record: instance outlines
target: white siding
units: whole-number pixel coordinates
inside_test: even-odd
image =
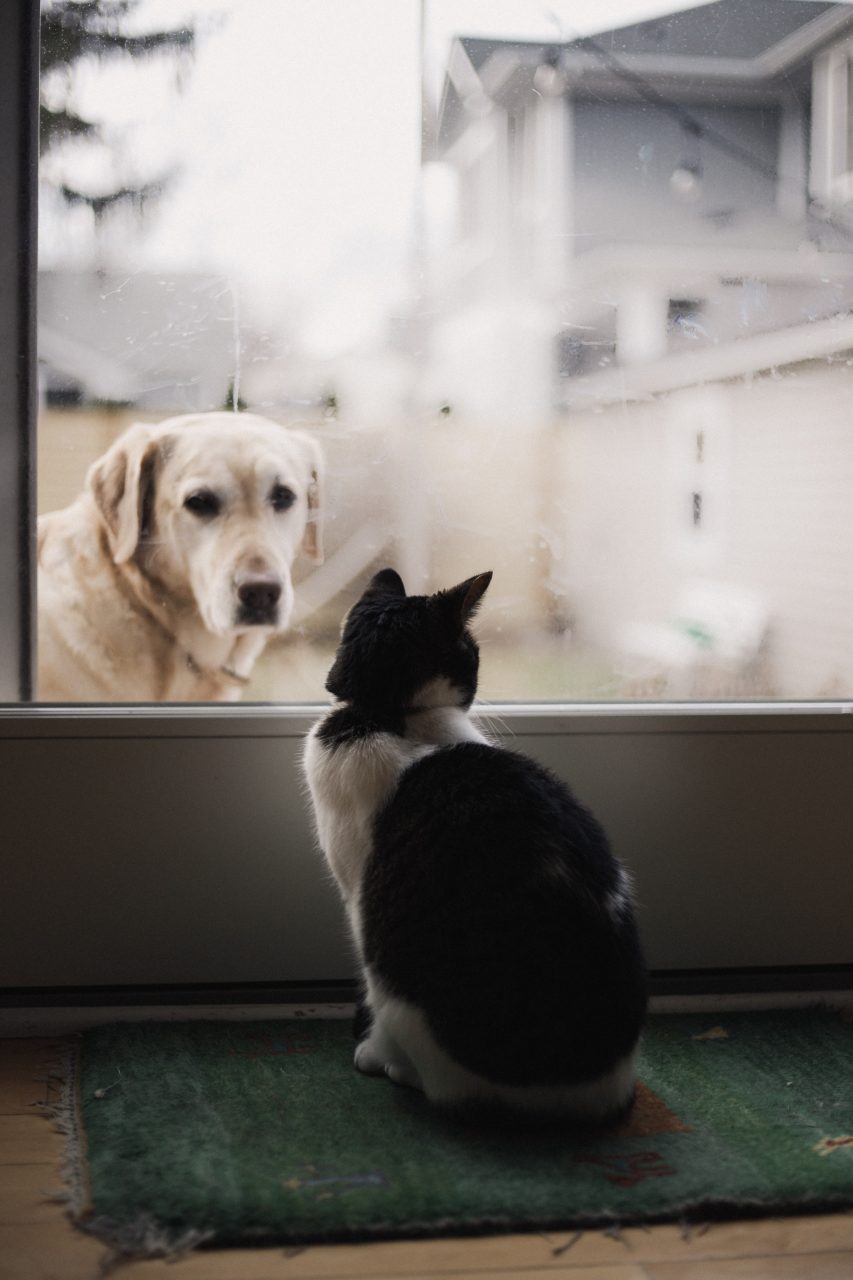
[[[722,470],[713,472],[714,500],[724,505],[723,536],[715,540],[709,555],[690,558],[670,522],[673,500],[688,499],[696,476],[685,471],[682,479],[667,461],[667,434],[672,421],[674,397],[574,416],[567,424],[560,456],[571,548],[562,589],[573,595],[585,640],[617,650],[627,628],[638,622],[665,624],[677,609],[679,596],[697,577],[752,592],[767,608],[768,652],[756,693],[786,697],[847,697],[853,692],[853,371],[845,358],[832,365],[805,365],[720,388],[718,402],[727,445]],[[683,411],[688,414],[689,396],[703,391],[679,394]]]

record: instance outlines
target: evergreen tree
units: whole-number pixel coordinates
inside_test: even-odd
[[[103,61],[121,58],[141,59],[161,55],[185,58],[193,53],[196,32],[188,27],[140,32],[131,28],[140,0],[42,0],[41,20],[41,64],[40,147],[43,158],[56,153],[66,142],[79,140],[104,143],[100,125],[79,115],[74,108],[74,72],[81,60],[92,57]],[[98,222],[109,209],[129,205],[139,209],[162,191],[168,175],[160,174],[145,182],[121,183],[106,191],[88,192],[62,177],[51,182],[66,203],[88,205]]]

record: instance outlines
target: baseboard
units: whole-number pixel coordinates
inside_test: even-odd
[[[845,992],[853,990],[853,965],[827,965],[668,970],[652,971],[649,977],[650,991],[653,997],[696,997],[732,995],[773,995],[803,993]]]
[[[43,987],[0,987],[0,1009],[82,1007],[160,1006],[299,1005],[338,1003],[354,1001],[360,985],[353,979],[343,978],[334,980],[302,981],[280,983],[268,982],[86,985],[70,985]]]
[[[72,1035],[94,1025],[120,1021],[255,1020],[290,1018],[350,1018],[353,1013],[359,985],[350,979],[331,982],[291,984],[232,984],[56,988],[10,988],[0,991],[0,1034],[1,1038]],[[658,1013],[693,1012],[707,1014],[805,1007],[823,1005],[853,1013],[853,967],[841,966],[832,969],[684,971],[650,974],[651,1011]]]
[[[0,1039],[42,1037],[53,1038],[74,1035],[95,1026],[119,1022],[216,1020],[221,1021],[258,1021],[294,1018],[315,1019],[348,1019],[353,1016],[355,1004],[326,1002],[317,1004],[273,1003],[256,1004],[130,1005],[73,1006],[0,1009]]]
[[[0,1009],[126,1006],[193,1006],[266,1005],[347,1003],[356,999],[360,984],[352,977],[311,981],[82,985],[0,987]],[[807,966],[662,970],[650,971],[649,986],[652,997],[698,997],[740,994],[853,991],[853,965]]]

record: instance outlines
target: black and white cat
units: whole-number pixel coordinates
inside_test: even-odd
[[[361,961],[371,1026],[354,1053],[357,1069],[420,1088],[435,1103],[600,1122],[623,1112],[634,1095],[636,1050],[646,1007],[645,974],[628,881],[597,821],[556,777],[528,758],[490,744],[468,717],[477,686],[479,652],[467,625],[492,579],[488,572],[432,596],[407,596],[399,574],[389,568],[378,573],[348,615],[326,687],[337,701],[308,735],[304,761],[321,846],[340,889]]]

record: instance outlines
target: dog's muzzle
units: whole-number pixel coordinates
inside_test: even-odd
[[[237,596],[239,604],[237,621],[239,625],[260,626],[264,625],[273,626],[278,623],[279,605],[282,593],[282,582],[275,576],[260,576],[242,581],[237,588]]]

